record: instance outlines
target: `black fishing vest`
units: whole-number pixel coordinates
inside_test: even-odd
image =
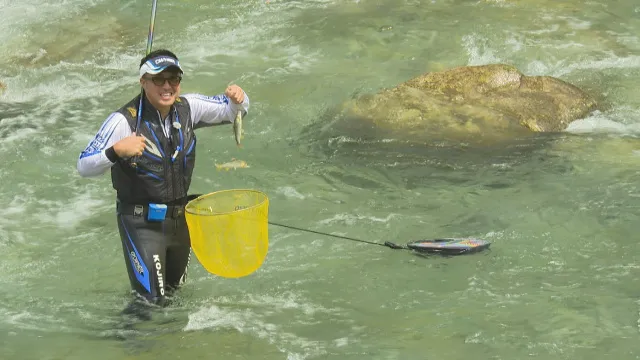
[[[172,124],[169,138],[166,137],[162,127],[164,122],[159,116],[158,112],[148,101],[145,96],[141,120],[136,133],[145,137],[146,148],[142,156],[138,156],[127,159],[119,159],[111,168],[112,185],[117,192],[117,197],[122,203],[136,204],[159,203],[173,203],[186,197],[190,184],[195,162],[196,139],[192,123],[189,105],[186,99],[182,97],[177,99],[170,114]],[[124,115],[128,122],[132,132],[135,131],[140,95],[117,111]],[[131,166],[134,161],[136,166]]]

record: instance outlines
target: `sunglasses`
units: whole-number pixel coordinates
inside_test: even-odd
[[[165,81],[168,81],[171,86],[175,86],[179,85],[183,77],[175,75],[177,76],[165,77],[159,76],[145,77],[145,79],[150,80],[152,81],[154,85],[159,86],[163,86],[165,83]]]

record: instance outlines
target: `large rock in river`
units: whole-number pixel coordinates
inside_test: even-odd
[[[502,64],[478,66],[464,66],[440,72],[426,73],[390,89],[386,89],[376,94],[359,96],[342,104],[333,124],[346,136],[364,132],[384,137],[403,139],[413,142],[431,142],[435,141],[474,144],[495,144],[503,140],[536,132],[553,132],[562,131],[573,121],[584,117],[596,108],[596,100],[575,86],[556,78],[545,76],[525,76],[514,67]]]

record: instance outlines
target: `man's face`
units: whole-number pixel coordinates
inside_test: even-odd
[[[140,80],[140,82],[150,103],[157,109],[161,111],[168,111],[179,96],[180,88],[181,75],[178,70],[168,69],[156,75],[145,74]]]

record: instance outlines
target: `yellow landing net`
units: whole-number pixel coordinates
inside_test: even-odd
[[[191,201],[186,205],[185,212],[186,219],[190,234],[192,248],[199,261],[207,271],[216,275],[229,278],[236,278],[248,275],[257,270],[263,263],[268,251],[268,198],[264,193],[254,190],[233,189],[215,192],[201,196]]]

